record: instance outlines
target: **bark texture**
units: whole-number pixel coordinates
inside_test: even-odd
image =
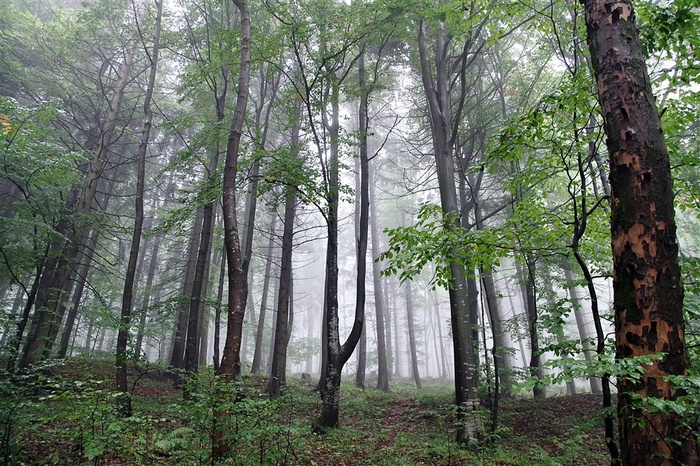
[[[686,431],[676,414],[653,412],[637,400],[639,396],[673,400],[680,392],[664,377],[685,374],[689,363],[686,355],[682,307],[683,301],[674,215],[672,182],[668,155],[646,68],[632,6],[629,1],[607,2],[603,0],[584,1],[588,41],[599,92],[610,159],[612,248],[614,264],[614,303],[617,359],[659,354],[661,358],[646,366],[640,379],[629,377],[618,381],[619,398],[618,409],[622,465],[698,464],[697,447],[692,433]]]
[[[228,312],[227,335],[220,368],[221,374],[229,380],[233,379],[240,373],[240,353],[246,291],[236,213],[236,180],[241,134],[248,95],[250,72],[250,51],[251,21],[247,0],[233,0],[240,12],[241,24],[241,32],[240,69],[236,104],[228,139],[224,172],[223,195],[225,237],[228,271]]]

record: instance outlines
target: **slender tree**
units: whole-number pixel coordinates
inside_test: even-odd
[[[133,307],[133,291],[142,233],[143,220],[146,159],[153,117],[151,102],[156,79],[160,42],[162,7],[162,0],[156,2],[157,11],[156,15],[155,32],[150,59],[150,71],[146,94],[144,101],[144,121],[138,153],[137,184],[135,203],[136,212],[122,303],[120,320],[117,341],[115,366],[116,376],[116,384],[119,394],[117,401],[120,414],[126,417],[131,415],[131,398],[128,392],[127,373],[127,346],[131,323],[131,315]]]
[[[236,103],[230,128],[226,152],[223,188],[224,227],[228,277],[228,312],[227,335],[220,368],[221,374],[231,381],[240,374],[240,354],[245,307],[245,278],[243,273],[241,249],[238,231],[236,208],[236,179],[242,130],[248,96],[250,72],[250,51],[251,21],[247,0],[233,0],[240,12],[241,30],[240,65]]]

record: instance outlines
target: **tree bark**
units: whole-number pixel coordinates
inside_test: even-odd
[[[389,377],[385,328],[384,292],[382,284],[381,269],[381,264],[373,259],[372,264],[377,341],[378,364],[377,373],[377,389],[383,391],[389,391]],[[371,237],[371,247],[372,257],[377,258],[380,253],[379,234],[376,193],[375,191],[376,181],[374,170],[371,171],[372,181],[369,185],[370,205]]]
[[[154,42],[150,59],[150,71],[147,91],[144,100],[144,121],[138,153],[137,184],[135,203],[136,212],[122,302],[120,321],[117,341],[115,367],[116,375],[116,386],[119,393],[117,400],[118,410],[122,416],[127,417],[131,415],[131,398],[128,393],[127,376],[127,349],[128,339],[131,323],[131,314],[133,306],[133,293],[137,262],[139,256],[143,222],[145,174],[146,168],[146,156],[148,147],[153,116],[151,102],[155,83],[160,45],[160,29],[163,0],[156,2],[157,8]]]
[[[452,117],[459,121],[460,115],[451,115],[450,110],[449,80],[446,58],[450,38],[442,33],[438,33],[434,45],[435,63],[435,76],[433,76],[430,59],[425,41],[425,24],[421,21],[418,28],[418,44],[423,88],[428,104],[429,118],[445,230],[455,230],[460,228],[460,206],[456,194],[454,161],[452,151],[457,136],[452,127]],[[477,375],[478,359],[473,338],[473,327],[477,322],[470,322],[467,287],[465,270],[459,259],[461,253],[455,247],[450,252],[450,284],[449,291],[455,369],[455,398],[461,425],[457,435],[458,441],[467,441],[478,438],[481,430],[473,414],[479,407],[477,388],[478,373]]]
[[[405,295],[406,299],[407,323],[410,354],[411,358],[412,376],[418,389],[422,389],[422,384],[419,371],[416,340],[414,319],[413,298],[411,290],[411,283],[410,281],[406,283]]]
[[[641,377],[621,377],[618,381],[618,410],[622,465],[698,464],[699,459],[695,436],[674,411],[651,412],[650,405],[643,402],[644,398],[675,399],[680,393],[666,377],[673,375],[686,375],[689,364],[685,347],[683,308],[683,292],[680,275],[673,200],[673,188],[668,154],[653,96],[631,2],[623,0],[610,4],[602,0],[585,0],[584,4],[587,36],[601,104],[610,162],[611,218],[616,354],[618,360],[655,354],[661,357],[643,366]]]
[[[267,310],[267,303],[269,291],[269,284],[271,280],[274,244],[274,238],[276,234],[276,228],[277,214],[273,209],[270,215],[270,234],[267,251],[267,257],[263,280],[263,286],[261,298],[260,308],[257,325],[254,351],[251,369],[251,374],[257,374],[261,372],[262,364],[263,343]]]
[[[224,172],[223,195],[225,239],[228,269],[228,313],[227,336],[220,368],[222,375],[230,381],[240,375],[240,353],[245,305],[245,278],[242,265],[242,257],[238,230],[236,208],[236,182],[240,142],[245,111],[248,97],[250,70],[250,50],[251,22],[247,0],[233,0],[240,12],[241,26],[240,68],[236,104],[231,124],[227,146]]]
[[[585,359],[590,365],[592,362],[592,353],[596,350],[591,345],[586,324],[583,313],[582,304],[577,285],[575,284],[573,274],[570,265],[566,264],[561,267],[563,267],[565,278],[569,287],[569,292],[581,344]],[[595,377],[591,377],[589,381],[592,393],[601,393],[602,390],[599,378]]]
[[[99,234],[98,230],[92,229],[84,247],[80,267],[76,274],[76,285],[72,295],[71,308],[67,315],[60,343],[58,355],[59,358],[65,358],[67,354],[71,335],[74,330],[74,325],[82,298],[87,277],[92,261]]]
[[[173,347],[170,362],[170,366],[175,369],[180,369],[184,368],[184,361],[185,345],[190,307],[189,297],[192,295],[192,291],[197,257],[202,230],[203,208],[199,208],[195,217],[193,227],[192,234],[188,248],[187,257],[187,263],[184,276],[182,292],[178,315],[173,338]]]
[[[271,374],[268,387],[270,398],[278,398],[281,393],[281,387],[286,383],[286,369],[287,347],[289,339],[289,315],[291,292],[292,270],[292,257],[296,197],[293,188],[287,188],[282,242],[282,252],[279,283],[279,288],[276,313],[277,317],[273,342],[274,349],[271,364]],[[295,124],[296,139],[298,144],[298,125]]]

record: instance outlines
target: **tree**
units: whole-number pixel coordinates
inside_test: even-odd
[[[131,399],[128,393],[127,376],[127,346],[131,323],[131,315],[133,307],[133,292],[141,240],[144,212],[144,196],[146,169],[146,158],[152,124],[153,116],[151,101],[155,84],[160,46],[160,29],[162,13],[162,0],[156,3],[155,35],[150,56],[150,70],[147,90],[144,102],[144,120],[138,152],[137,187],[135,198],[135,207],[136,213],[122,302],[120,322],[117,340],[115,368],[117,389],[120,394],[117,400],[120,413],[124,416],[131,416]]]
[[[641,375],[624,374],[618,382],[618,412],[622,464],[698,464],[698,452],[695,438],[680,421],[678,413],[671,411],[649,412],[654,399],[672,400],[681,394],[667,376],[685,375],[690,364],[686,355],[683,314],[683,293],[678,262],[673,187],[668,154],[651,88],[632,4],[626,0],[611,5],[601,0],[585,0],[584,4],[587,36],[603,116],[610,162],[612,250],[614,269],[614,302],[617,360],[657,355],[643,364]]]
[[[227,335],[220,368],[221,375],[232,381],[240,372],[240,353],[245,305],[245,278],[243,273],[242,256],[237,222],[236,205],[236,179],[242,130],[249,90],[251,21],[247,0],[233,0],[240,12],[241,30],[240,65],[236,103],[230,128],[226,151],[223,188],[224,228],[228,278],[228,312]]]

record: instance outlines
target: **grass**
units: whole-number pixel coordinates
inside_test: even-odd
[[[602,437],[601,405],[598,396],[584,395],[536,400],[513,398],[502,401],[499,430],[489,435],[478,451],[469,450],[453,442],[455,429],[452,405],[453,393],[450,383],[429,382],[421,391],[402,381],[393,381],[391,393],[356,388],[349,382],[342,386],[341,427],[322,435],[314,434],[312,427],[320,408],[320,397],[312,390],[315,383],[291,377],[281,400],[270,401],[265,394],[266,379],[257,377],[246,379],[237,402],[222,398],[207,376],[200,378],[194,401],[183,401],[164,370],[154,366],[141,375],[133,370],[129,380],[138,378],[133,395],[134,416],[128,419],[118,419],[114,413],[113,372],[111,360],[73,359],[51,370],[51,375],[14,382],[0,380],[0,427],[4,432],[0,453],[0,463],[10,465],[197,465],[210,464],[214,426],[224,433],[229,452],[220,464],[251,465],[255,464],[359,466],[448,465],[593,465],[609,463]]]

